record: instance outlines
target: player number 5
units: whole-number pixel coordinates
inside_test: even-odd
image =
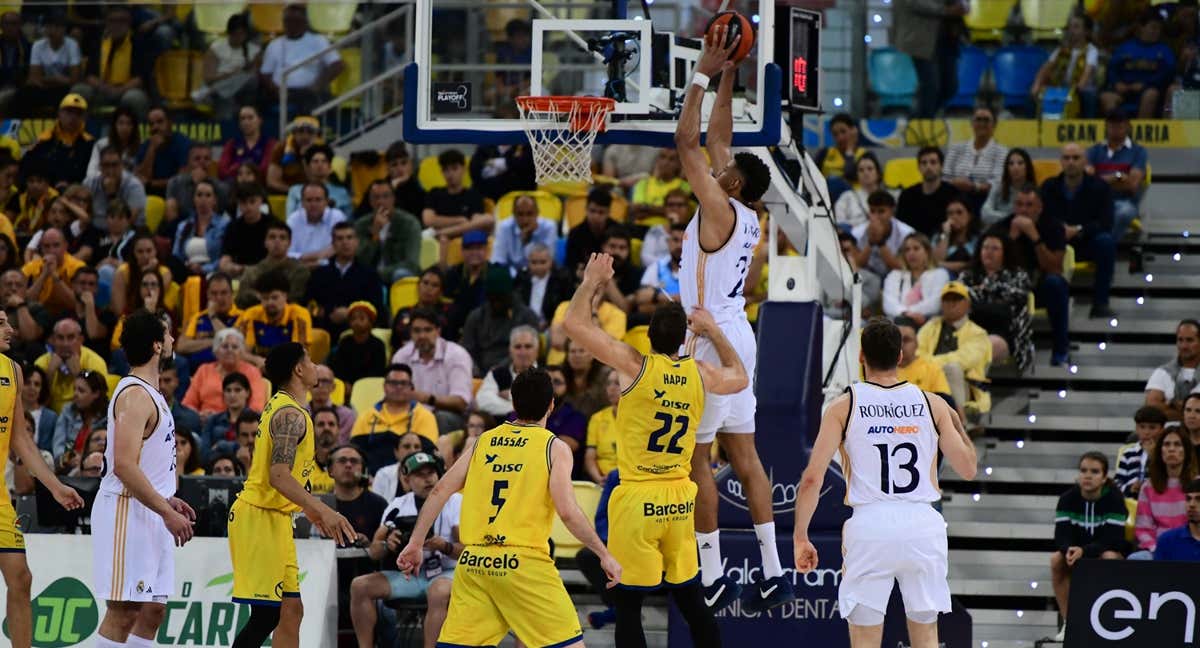
[[[495,513],[489,517],[488,524],[492,524],[498,516],[501,510],[508,500],[502,493],[510,486],[508,480],[498,480],[493,483],[493,489],[491,502],[496,508]]]

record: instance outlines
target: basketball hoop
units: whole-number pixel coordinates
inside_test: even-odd
[[[538,185],[559,182],[590,182],[592,178],[591,165],[591,153],[597,133],[605,131],[609,117],[617,102],[610,98],[583,96],[524,96],[516,98],[521,121],[530,143],[533,154]]]

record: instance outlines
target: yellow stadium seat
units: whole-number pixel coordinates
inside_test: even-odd
[[[439,249],[437,241],[431,238],[422,237],[419,261],[420,268],[423,270],[438,263],[439,253]]]
[[[369,378],[362,378],[354,382],[351,389],[350,407],[356,412],[361,414],[372,409],[383,397],[383,385],[384,379],[380,377],[373,377]]]
[[[164,217],[165,213],[165,202],[163,198],[151,195],[146,197],[145,220],[146,228],[152,233],[156,232]]]
[[[997,40],[1001,37],[1013,4],[1013,0],[974,0],[970,5],[970,11],[964,18],[974,40]]]
[[[630,259],[634,260],[634,262],[640,265],[640,255],[643,245],[643,239],[637,238],[632,238],[630,244]]]
[[[195,5],[194,12],[196,26],[202,33],[218,35],[225,33],[227,23],[230,17],[245,11],[245,2],[200,2]]]
[[[421,160],[418,169],[418,179],[422,187],[427,191],[432,189],[447,186],[436,155],[431,155]],[[463,178],[463,185],[466,187],[472,187],[472,181],[469,172],[465,172]],[[469,168],[471,157],[466,155],[464,164]]]
[[[885,165],[883,181],[886,186],[903,189],[921,182],[922,178],[915,158],[897,158],[888,161]]]
[[[308,338],[309,354],[314,363],[320,364],[328,357],[331,347],[331,337],[329,333],[323,329],[314,327],[310,330]]]
[[[336,154],[331,162],[331,171],[336,178],[343,183],[346,183],[348,176],[348,161],[343,157]],[[349,66],[349,62],[347,60],[347,66]]]
[[[273,194],[268,196],[268,203],[270,211],[276,219],[286,222],[288,214],[286,212],[286,195],[278,194]]]
[[[1045,37],[1056,37],[1062,34],[1075,3],[1058,0],[1020,0],[1021,12],[1027,27],[1035,32],[1035,35]]]
[[[284,7],[283,3],[254,2],[249,6],[250,22],[253,28],[258,31],[270,34],[279,34],[283,32],[283,15]]]
[[[539,190],[548,192],[564,198],[580,195],[586,195],[592,186],[592,183],[582,182],[583,181],[575,182],[562,181],[537,186]]]
[[[455,237],[448,242],[446,258],[446,265],[451,267],[463,263],[462,244],[462,237]]]
[[[180,305],[181,297],[181,289],[179,283],[172,281],[167,287],[163,297],[164,306],[171,312],[176,312]]]
[[[1036,183],[1040,185],[1044,181],[1060,174],[1062,170],[1060,161],[1056,159],[1035,159],[1033,162],[1033,167]]]
[[[512,217],[515,202],[518,197],[528,195],[534,198],[538,206],[538,212],[540,216],[556,222],[561,220],[563,208],[562,200],[556,195],[546,191],[540,190],[536,191],[511,191],[500,198],[495,207],[495,214],[497,222]]]
[[[346,48],[338,52],[344,63],[344,69],[331,83],[330,88],[332,96],[339,96],[358,87],[362,82],[362,54],[360,48]],[[361,95],[353,99],[347,100],[343,105],[348,108],[356,108],[361,106]]]
[[[317,31],[328,34],[341,34],[350,30],[359,3],[342,1],[340,2],[324,2],[308,3],[307,10],[310,23]]]
[[[391,285],[389,292],[390,315],[394,316],[402,308],[414,305],[418,300],[418,291],[419,277],[412,276],[399,279]]]
[[[611,207],[611,218],[620,223],[626,222],[629,209],[629,201],[623,197],[618,195],[613,195],[613,201]]]
[[[582,223],[586,215],[586,195],[580,195],[568,197],[564,204],[564,216],[563,229],[564,233]]]
[[[555,558],[574,558],[584,545],[570,533],[556,513],[553,523],[551,539],[553,540],[555,548]],[[585,481],[573,481],[573,487],[575,498],[585,517],[589,520],[593,518],[598,507],[602,491],[601,487],[591,482]]]
[[[648,325],[641,325],[628,329],[622,341],[632,347],[644,355],[649,355],[651,352],[651,347],[648,335]]]
[[[117,385],[121,379],[120,375],[105,374],[107,389],[107,398],[111,398],[115,391]]]
[[[361,204],[371,183],[378,179],[386,179],[388,176],[386,160],[381,152],[374,152],[378,154],[373,165],[369,164],[362,155],[352,155],[349,161],[349,184],[351,188],[352,199],[355,205]],[[421,214],[413,214],[419,218]]]
[[[187,278],[184,282],[182,289],[181,321],[186,323],[190,321],[191,317],[200,311],[202,302],[201,287],[202,282],[201,277],[193,275]]]

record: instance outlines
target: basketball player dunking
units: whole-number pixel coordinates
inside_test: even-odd
[[[174,546],[182,546],[192,537],[195,512],[183,501],[174,497],[177,484],[175,427],[169,406],[159,390],[159,372],[174,361],[173,338],[162,318],[141,309],[125,318],[120,344],[132,368],[129,374],[119,381],[109,402],[107,439],[101,483],[92,509],[93,589],[97,597],[107,601],[105,616],[98,631],[96,648],[145,648],[155,645],[158,628],[165,616],[165,605],[174,588]]]
[[[84,501],[73,488],[63,485],[43,460],[26,421],[26,416],[20,396],[23,388],[23,375],[18,365],[5,355],[9,351],[14,331],[6,313],[0,309],[0,472],[4,471],[11,449],[16,458],[17,471],[22,466],[41,482],[65,509],[74,510],[84,506]],[[17,522],[17,515],[6,490],[0,496],[0,571],[3,575],[7,591],[7,619],[8,631],[13,648],[30,648],[32,639],[31,576],[26,559],[24,537]]]
[[[709,312],[736,350],[748,375],[753,377],[756,364],[756,340],[745,314],[744,282],[760,233],[758,215],[750,205],[760,199],[770,184],[770,171],[758,157],[747,152],[732,156],[732,93],[736,66],[727,59],[737,46],[738,39],[721,47],[726,39],[726,28],[718,25],[706,35],[704,46],[683,106],[674,139],[685,175],[700,204],[696,214],[686,228],[679,277],[681,302],[688,313],[699,305]],[[724,575],[717,528],[717,489],[710,463],[711,445],[720,432],[720,444],[742,484],[760,548],[763,578],[743,599],[744,610],[762,611],[794,599],[792,584],[784,576],[776,545],[770,484],[757,453],[754,441],[756,402],[752,383],[738,393],[729,395],[707,393],[704,413],[698,427],[691,476],[698,486],[695,525],[706,604],[718,610],[732,603],[740,593],[741,585]],[[712,167],[700,149],[700,109],[710,75],[720,72],[721,76],[709,123],[706,144]],[[685,354],[716,366],[720,360],[711,339],[691,334],[685,344]]]
[[[829,463],[837,450],[841,453],[841,467],[847,483],[847,503],[854,508],[853,516],[843,526],[843,575],[839,589],[839,612],[848,622],[852,648],[880,647],[886,610],[894,582],[898,580],[908,621],[910,644],[913,648],[937,648],[937,613],[950,611],[946,524],[931,504],[941,498],[937,480],[938,450],[960,476],[973,480],[976,473],[976,451],[954,411],[942,398],[897,379],[896,369],[901,355],[901,335],[895,323],[876,317],[865,326],[861,335],[861,360],[865,365],[865,381],[852,385],[829,405],[822,419],[818,436],[798,488],[794,541],[796,571],[806,573],[817,567],[818,555],[807,534]]]

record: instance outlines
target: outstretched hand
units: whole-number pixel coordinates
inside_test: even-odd
[[[729,30],[728,25],[718,25],[705,34],[703,48],[695,69],[700,73],[711,76],[721,71],[732,69],[735,65],[729,60],[730,56],[736,49],[741,39],[740,35],[726,41]]]
[[[584,281],[589,281],[596,285],[600,285],[606,282],[612,278],[614,274],[612,257],[606,253],[592,253],[584,272]]]
[[[697,335],[707,337],[712,331],[716,330],[717,326],[710,312],[706,310],[703,306],[695,305],[688,317],[688,327]]]

